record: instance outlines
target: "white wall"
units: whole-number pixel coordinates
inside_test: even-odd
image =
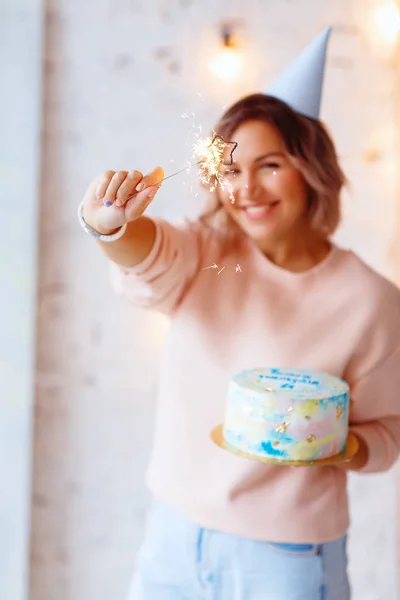
[[[42,14],[40,0],[21,0],[16,4],[0,4],[0,230],[0,485],[0,600],[22,600],[26,598],[28,578],[29,556],[28,552],[29,542],[31,440],[34,373],[36,266],[38,191],[40,163],[41,69]]]
[[[354,190],[346,199],[346,219],[338,239],[355,250],[386,275],[393,276],[395,267],[390,250],[395,234],[396,195],[395,106],[392,93],[397,68],[367,27],[372,1],[344,0],[288,2],[188,0],[124,1],[89,0],[85,2],[49,1],[46,25],[44,167],[42,198],[38,332],[38,364],[34,467],[31,600],[107,600],[123,598],[140,540],[148,498],[142,480],[149,449],[159,354],[166,323],[158,316],[133,311],[114,297],[108,286],[106,265],[94,244],[77,226],[76,207],[90,179],[105,169],[139,168],[145,170],[162,163],[168,173],[183,167],[190,157],[190,119],[208,129],[226,103],[236,99],[240,94],[261,89],[322,27],[333,23],[334,31],[330,47],[323,115],[334,135]],[[351,478],[352,525],[350,551],[355,600],[395,600],[395,478],[392,473],[381,476]],[[217,22],[224,17],[239,17],[251,65],[241,83],[226,89],[212,78],[205,67],[206,57],[214,51]],[[194,213],[198,204],[188,176],[183,175],[166,182],[152,211],[167,217]]]

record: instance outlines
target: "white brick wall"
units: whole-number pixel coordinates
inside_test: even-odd
[[[148,455],[160,349],[166,324],[161,317],[131,311],[109,290],[105,263],[94,244],[77,226],[75,209],[90,179],[104,169],[139,168],[145,170],[161,163],[169,173],[185,165],[190,155],[189,120],[180,117],[195,112],[194,120],[207,130],[225,104],[244,92],[260,90],[323,27],[331,22],[335,28],[330,46],[323,114],[335,136],[345,168],[354,187],[346,202],[346,221],[337,239],[356,250],[383,273],[393,277],[395,266],[389,253],[395,234],[395,126],[394,85],[396,68],[363,29],[370,3],[353,0],[315,0],[267,2],[191,1],[88,0],[84,3],[61,0],[48,3],[45,79],[44,170],[42,196],[38,332],[39,344],[34,468],[31,600],[109,600],[123,598],[142,533],[143,514],[149,499],[143,485],[143,473]],[[395,600],[395,502],[393,473],[377,477],[351,477],[352,521],[350,556],[355,600]],[[214,46],[217,21],[224,16],[241,19],[240,31],[249,45],[248,53],[258,58],[241,83],[226,89],[212,78],[203,63]],[[190,177],[183,175],[166,182],[152,210],[165,217],[194,213],[198,202],[190,191]],[[379,159],[367,162],[375,152]]]

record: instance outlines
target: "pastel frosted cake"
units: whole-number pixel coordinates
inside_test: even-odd
[[[338,378],[325,373],[310,370],[294,369],[265,369],[246,370],[232,377],[229,385],[227,406],[223,428],[224,439],[231,446],[250,455],[283,461],[313,461],[335,456],[345,449],[348,432],[349,388],[347,383]]]

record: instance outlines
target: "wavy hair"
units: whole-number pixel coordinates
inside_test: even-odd
[[[238,127],[247,121],[259,120],[268,123],[278,131],[283,141],[287,157],[303,176],[308,189],[308,215],[312,226],[327,237],[333,234],[341,220],[341,209],[340,194],[343,186],[348,182],[339,164],[334,145],[329,133],[321,122],[299,114],[284,102],[268,95],[254,94],[245,97],[230,107],[222,116],[214,128],[214,132],[227,140],[234,138],[234,133]],[[234,227],[233,221],[224,208],[216,189],[210,196],[199,219],[209,225],[228,231]]]

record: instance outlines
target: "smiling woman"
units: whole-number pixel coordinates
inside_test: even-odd
[[[226,193],[220,192],[220,200],[223,207],[247,234],[265,251],[282,236],[291,233],[301,238],[307,232],[307,238],[319,236],[316,230],[312,229],[308,215],[308,191],[306,183],[301,173],[290,161],[285,151],[283,140],[276,129],[266,122],[253,120],[242,123],[234,133],[238,143],[236,157],[235,172],[226,174],[233,189],[234,203],[230,202]]]
[[[273,262],[279,261],[281,241],[290,239],[292,248],[286,247],[284,253],[288,259],[293,250],[297,255],[299,244],[306,246],[304,250],[314,256],[318,262],[328,253],[330,245],[326,241],[340,223],[340,192],[346,180],[338,162],[332,140],[320,122],[297,113],[283,101],[263,94],[255,94],[244,98],[232,106],[222,117],[214,130],[223,137],[235,140],[239,144],[234,154],[234,166],[221,167],[229,194],[216,188],[215,194],[211,196],[201,218],[205,222],[234,231],[236,224],[241,231],[247,234]]]
[[[226,185],[210,194],[211,204],[200,218],[177,225],[144,214],[164,174],[159,168],[147,174],[108,171],[90,184],[83,201],[83,217],[90,227],[105,234],[99,244],[110,261],[113,287],[135,305],[165,313],[170,319],[161,373],[153,450],[146,480],[156,503],[150,513],[130,600],[151,600],[213,597],[217,600],[276,598],[283,600],[350,600],[346,563],[346,535],[349,523],[345,470],[384,471],[394,464],[400,450],[400,409],[398,399],[400,383],[400,293],[352,252],[337,247],[330,239],[340,220],[339,194],[346,179],[339,166],[332,141],[319,120],[319,103],[327,32],[322,33],[301,61],[301,78],[295,78],[291,96],[251,95],[232,106],[218,123],[215,134],[237,143],[233,163],[220,166]],[[273,464],[263,465],[223,451],[210,441],[210,431],[224,419],[229,381],[233,374],[256,367],[306,369],[328,373],[346,381],[351,394],[349,429],[359,446],[351,460],[332,467],[293,469]],[[269,434],[261,441],[269,448]]]

